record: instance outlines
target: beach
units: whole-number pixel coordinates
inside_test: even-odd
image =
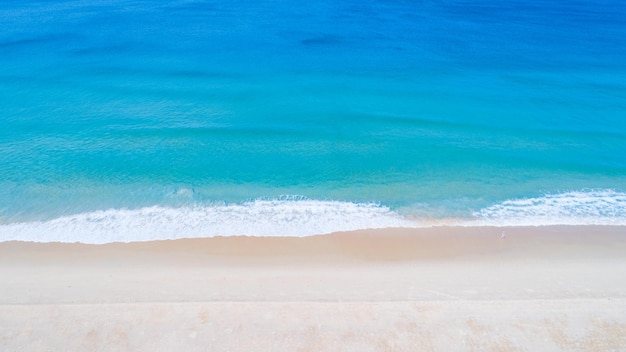
[[[626,1],[593,1],[526,0],[492,1],[219,0],[48,0],[0,1],[0,310],[0,351],[626,351],[626,21]]]
[[[8,351],[99,350],[132,351],[249,351],[301,350],[390,351],[442,350],[451,351],[521,351],[526,350],[567,351],[617,351],[626,349],[626,254],[625,226],[545,226],[537,227],[448,227],[366,230],[305,237],[252,237],[238,236],[106,244],[0,242],[0,349]]]

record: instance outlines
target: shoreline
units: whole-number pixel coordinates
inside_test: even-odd
[[[11,241],[0,242],[0,261],[19,255],[51,254],[60,251],[68,251],[63,255],[69,259],[73,253],[87,253],[103,255],[120,251],[134,251],[140,253],[156,255],[163,252],[176,253],[183,251],[188,255],[220,258],[224,257],[275,258],[290,257],[301,260],[319,257],[349,259],[403,261],[442,258],[482,254],[493,255],[506,250],[519,251],[530,246],[536,246],[541,251],[541,246],[563,246],[567,248],[588,245],[606,245],[609,240],[619,244],[626,241],[626,225],[543,225],[539,226],[435,226],[431,227],[367,229],[306,236],[256,236],[242,235],[121,242],[102,243]]]
[[[505,227],[394,229],[366,230],[305,237],[253,237],[239,236],[103,244],[6,242],[0,244],[0,349],[34,351],[47,348],[73,351],[107,349],[126,351],[183,350],[347,350],[360,351],[469,350],[499,351],[530,350],[617,350],[626,346],[626,312],[626,286],[621,278],[626,277],[626,226],[543,226],[539,227]]]
[[[487,207],[477,206],[475,210],[449,217],[423,217],[415,214],[427,214],[428,210],[412,211],[406,207],[392,208],[381,203],[307,199],[290,196],[274,198],[259,198],[238,203],[213,203],[173,206],[161,205],[127,208],[112,208],[46,216],[28,219],[22,217],[5,219],[6,223],[0,224],[0,241],[19,240],[41,242],[90,243],[94,244],[224,236],[288,236],[297,237],[367,229],[463,227],[474,228],[504,227],[509,228],[540,226],[544,227],[573,226],[626,226],[626,194],[612,189],[584,189],[580,191],[549,193],[533,198],[516,198],[498,201]]]

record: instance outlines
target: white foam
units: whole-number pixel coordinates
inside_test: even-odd
[[[296,197],[287,197],[269,200],[257,200],[240,204],[223,204],[188,207],[168,207],[156,206],[137,209],[112,209],[65,216],[50,220],[4,224],[0,224],[0,241],[71,242],[94,243],[127,242],[169,239],[240,235],[259,236],[304,236],[352,230],[397,227],[472,226],[531,226],[554,225],[626,225],[626,194],[612,190],[587,190],[546,195],[541,197],[506,200],[473,213],[473,217],[463,218],[421,218],[413,215],[401,216],[387,207],[371,203],[360,203],[312,200]]]
[[[465,225],[521,226],[562,225],[626,225],[626,193],[619,192],[612,190],[604,189],[600,190],[587,190],[550,194],[540,197],[508,200],[488,207],[473,214],[476,220],[470,221]]]
[[[370,228],[403,227],[412,227],[416,224],[401,217],[386,207],[372,204],[287,198],[275,200],[258,200],[241,204],[171,208],[158,206],[135,209],[113,209],[79,214],[61,217],[47,221],[16,223],[0,225],[0,241],[16,240],[42,242],[72,242],[95,243],[124,242],[185,238],[239,235],[266,236],[303,236]]]

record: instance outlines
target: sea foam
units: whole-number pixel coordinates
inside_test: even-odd
[[[182,207],[153,206],[134,209],[109,209],[59,217],[51,220],[0,224],[0,241],[71,242],[94,243],[127,242],[187,238],[246,235],[251,236],[291,236],[298,237],[344,231],[398,227],[411,228],[441,226],[532,226],[555,225],[626,225],[626,193],[610,190],[584,190],[580,191],[549,194],[543,196],[506,200],[479,210],[466,218],[425,218],[413,213],[403,216],[380,204],[314,200],[295,197],[288,197],[277,199],[260,199],[239,204],[217,204]]]
[[[371,203],[359,203],[332,201],[304,200],[256,200],[240,204],[207,205],[192,207],[168,207],[156,206],[137,209],[112,209],[65,216],[47,221],[27,222],[0,225],[0,241],[17,240],[43,242],[72,242],[95,243],[124,242],[185,238],[240,235],[263,236],[303,236],[369,228],[404,227],[413,227],[414,223],[401,217],[386,207]]]
[[[507,200],[480,210],[473,214],[476,219],[467,224],[472,225],[519,226],[562,225],[626,225],[626,193],[613,190],[603,189],[599,190],[586,190],[549,194],[539,197],[524,198]]]

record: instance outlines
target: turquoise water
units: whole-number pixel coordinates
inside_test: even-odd
[[[100,242],[221,235],[304,235],[360,228],[444,224],[626,224],[626,4],[620,1],[322,1],[307,3],[292,1],[22,1],[0,3],[0,239]]]

